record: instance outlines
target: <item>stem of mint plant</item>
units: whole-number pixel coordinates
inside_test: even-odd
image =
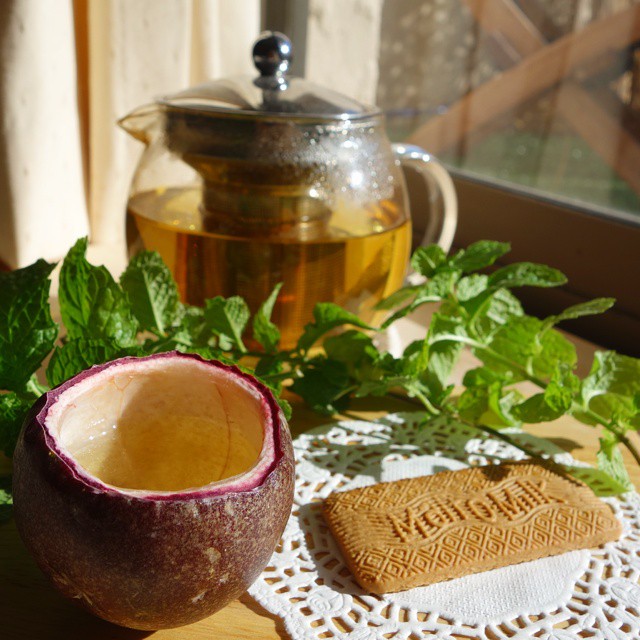
[[[603,417],[589,409],[585,411],[581,406],[579,410],[588,415],[588,416],[614,434],[617,440],[626,447],[638,465],[640,466],[640,453],[633,443],[629,439],[626,435],[618,426],[613,423],[609,422]]]
[[[619,434],[612,430],[618,439],[618,441],[624,445],[630,453],[638,465],[640,466],[640,453],[627,436],[623,434]]]
[[[415,390],[411,393],[421,402],[426,409],[432,416],[436,416],[440,414],[440,412],[430,401],[424,394],[419,391]]]

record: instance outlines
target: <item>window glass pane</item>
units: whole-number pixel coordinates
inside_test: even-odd
[[[487,179],[609,215],[640,222],[640,6],[630,0],[458,0],[423,2],[410,0],[385,0],[382,7],[377,102],[387,112],[391,138],[418,143],[454,168]]]

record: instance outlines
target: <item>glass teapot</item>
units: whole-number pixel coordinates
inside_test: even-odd
[[[401,164],[410,164],[441,190],[443,205],[438,216],[431,215],[423,242],[438,242],[448,250],[456,226],[456,201],[453,186],[446,170],[420,148],[391,144],[385,134],[383,113],[336,92],[286,74],[292,56],[291,42],[280,33],[267,32],[254,44],[253,57],[260,76],[215,80],[160,99],[129,114],[118,123],[146,146],[134,176],[128,202],[127,237],[130,255],[143,248],[158,251],[174,274],[183,301],[196,305],[213,296],[242,295],[254,313],[278,283],[283,283],[271,317],[281,329],[281,348],[293,347],[304,325],[311,320],[314,303],[331,300],[371,322],[375,304],[403,284],[411,245],[411,225]]]

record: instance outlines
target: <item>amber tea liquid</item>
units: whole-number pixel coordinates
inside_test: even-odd
[[[143,248],[158,251],[172,272],[184,302],[200,306],[209,297],[241,295],[254,313],[279,281],[284,283],[271,318],[281,328],[281,348],[293,347],[305,324],[311,320],[314,304],[324,301],[335,302],[370,322],[374,316],[373,305],[401,286],[406,270],[411,240],[410,221],[395,222],[400,218],[395,202],[387,201],[356,210],[338,206],[331,212],[321,237],[309,239],[273,237],[268,232],[248,237],[215,232],[200,213],[201,190],[195,188],[157,190],[136,195],[129,200],[127,230],[130,255]]]

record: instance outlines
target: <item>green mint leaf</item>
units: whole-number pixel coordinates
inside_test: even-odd
[[[554,330],[547,330],[542,333],[538,340],[539,348],[531,363],[533,374],[537,377],[544,379],[549,379],[560,365],[565,365],[573,370],[577,364],[577,355],[575,345],[559,332]]]
[[[396,291],[378,303],[374,308],[378,310],[390,310],[395,308],[402,303],[410,299],[414,298],[422,287],[422,285],[409,285],[411,286],[406,286]]]
[[[457,296],[459,301],[464,302],[472,299],[484,292],[488,286],[488,276],[481,274],[474,274],[460,279],[457,285]]]
[[[130,262],[120,279],[120,283],[123,289],[127,293],[131,307],[142,329],[150,331],[156,330],[163,334],[178,320],[180,308],[178,290],[170,271],[157,252],[144,251],[135,256]]]
[[[381,397],[386,396],[392,389],[404,389],[410,397],[415,397],[415,390],[423,391],[423,387],[415,378],[399,375],[394,376],[390,376],[374,380],[369,380],[362,383],[356,391],[354,395],[357,397],[364,397],[368,396]]]
[[[12,457],[18,439],[19,433],[27,413],[36,398],[25,394],[18,394],[14,392],[4,394],[0,395],[0,450],[8,457]]]
[[[373,368],[379,354],[370,337],[364,333],[356,330],[347,330],[340,334],[326,338],[323,344],[324,349],[329,359],[343,363],[347,368],[349,375],[359,380],[365,379]]]
[[[634,488],[623,460],[618,444],[617,440],[611,432],[606,432],[600,440],[600,448],[597,454],[597,458],[598,468],[610,476],[627,491]]]
[[[13,503],[11,489],[11,482],[10,478],[2,478],[0,481],[0,524],[4,524],[10,520],[12,516],[12,507]]]
[[[430,245],[426,247],[419,247],[413,254],[411,258],[411,265],[414,270],[421,275],[430,278],[435,275],[439,268],[446,263],[446,255],[443,249],[437,245]]]
[[[292,414],[292,408],[289,402],[281,397],[277,397],[276,400],[280,407],[287,421],[291,420]]]
[[[573,407],[580,389],[580,380],[572,371],[570,367],[563,363],[559,363],[558,367],[552,376],[543,393],[536,394],[514,408],[513,415],[523,422],[528,423],[550,422],[570,412]]]
[[[503,395],[503,386],[497,382],[485,387],[474,387],[466,389],[457,400],[457,408],[461,417],[468,421],[489,426],[499,429],[515,424],[515,420],[511,418],[511,408],[518,402],[518,396],[512,392]]]
[[[499,258],[509,252],[511,248],[509,243],[483,240],[474,243],[465,249],[462,249],[449,260],[449,265],[451,268],[458,269],[464,273],[476,271],[491,265]]]
[[[36,373],[33,373],[27,385],[26,390],[28,394],[32,394],[36,399],[51,389],[45,384],[41,384],[39,381]]]
[[[526,262],[521,262],[508,265],[499,269],[490,275],[489,280],[489,285],[497,288],[502,287],[511,288],[524,286],[547,287],[553,287],[565,284],[567,280],[566,276],[556,269],[545,265]]]
[[[210,330],[221,338],[225,338],[238,348],[241,352],[245,352],[246,348],[242,340],[242,335],[250,317],[250,311],[245,301],[240,296],[233,296],[227,299],[219,296],[206,301],[204,316],[207,326]],[[227,345],[219,345],[224,349]]]
[[[545,391],[547,402],[552,408],[561,409],[567,412],[571,409],[580,392],[581,382],[577,375],[574,374],[571,366],[561,362],[557,369],[553,374]]]
[[[463,347],[461,343],[455,340],[448,339],[449,336],[467,336],[462,320],[456,317],[448,316],[438,312],[433,315],[427,335],[428,350],[426,367],[424,373],[426,384],[431,387],[433,395],[440,395],[448,386],[448,380],[458,359]]]
[[[429,360],[430,352],[427,340],[418,340],[409,344],[405,349],[399,361],[399,372],[404,376],[408,378],[413,378],[418,376],[423,373]]]
[[[432,404],[442,405],[455,387],[448,383],[448,379],[462,349],[462,345],[456,341],[442,340],[434,344],[429,344],[429,334],[424,341],[417,341],[406,348],[401,360],[402,364],[401,373],[409,379],[404,386],[408,392],[415,393],[416,387],[410,380],[417,380],[420,385],[419,391],[429,399]],[[435,325],[441,324],[437,319]],[[451,326],[450,331],[456,331]]]
[[[494,291],[490,290],[482,293],[466,302],[461,304],[470,316],[470,325],[481,340],[487,340],[504,324],[514,317],[523,316],[524,312],[519,301],[509,290],[502,288]]]
[[[82,237],[70,250],[64,260],[60,275],[59,298],[61,315],[70,339],[80,339],[112,340],[123,346],[134,345],[138,329],[138,323],[133,313],[127,296],[105,267],[92,265],[85,258],[87,239]]]
[[[270,320],[274,305],[283,283],[278,283],[274,288],[270,295],[260,307],[253,319],[253,336],[256,341],[263,346],[266,352],[274,352],[277,350],[280,338],[280,332],[277,326]]]
[[[640,392],[640,360],[611,351],[595,352],[594,359],[590,373],[582,382],[581,396],[584,407],[589,409],[601,416],[607,421],[613,421],[626,428],[638,426],[638,406],[635,399]]]
[[[522,402],[523,398],[522,394],[516,390],[512,389],[506,391],[499,385],[490,385],[489,390],[488,402],[490,408],[494,415],[498,417],[498,422],[494,425],[498,427],[519,425],[519,419],[513,414],[513,409]],[[492,424],[490,421],[484,424]]]
[[[448,270],[434,275],[423,287],[417,298],[431,298],[435,297],[444,299],[450,296],[460,278],[460,271]]]
[[[393,387],[401,387],[405,379],[398,377],[397,378],[393,378],[363,381],[354,394],[356,398],[360,398],[369,396],[380,397],[386,396]]]
[[[349,388],[351,384],[346,366],[342,363],[325,359],[315,359],[302,378],[296,378],[290,388],[295,393],[302,397],[313,410],[326,415],[331,415],[339,412],[347,406],[348,398],[345,393]]]
[[[550,422],[555,420],[567,412],[557,407],[550,406],[546,401],[544,393],[540,393],[529,398],[524,402],[514,407],[513,415],[523,422],[528,424],[544,422]]]
[[[0,388],[19,392],[24,390],[31,376],[40,366],[43,360],[53,347],[58,331],[57,326],[51,318],[48,301],[50,284],[49,276],[55,265],[40,260],[25,268],[9,272],[0,272]]]
[[[419,397],[424,403],[423,399],[432,400],[431,391],[421,380],[415,377],[400,379],[398,386],[402,387],[409,397]],[[437,414],[439,412],[436,408],[432,406],[432,410],[436,410]]]
[[[447,270],[436,274],[425,284],[419,286],[418,293],[412,302],[397,311],[384,321],[381,326],[383,329],[388,327],[399,319],[406,316],[425,304],[442,301],[449,295],[455,286],[460,276],[460,272]]]
[[[259,378],[273,390],[275,395],[279,395],[282,391],[283,384],[283,377],[279,374],[282,374],[284,370],[283,362],[286,358],[282,353],[268,354],[260,358],[256,364],[253,374]]]
[[[237,360],[228,357],[218,348],[210,346],[192,346],[190,347],[178,347],[177,350],[184,353],[196,354],[207,360],[217,360],[225,364],[237,366],[243,370],[247,369],[238,364]]]
[[[528,398],[522,403],[514,407],[514,415],[523,422],[529,424],[541,422],[552,421],[556,419],[563,414],[551,410],[545,403],[543,393],[538,393]]]
[[[542,328],[539,320],[529,316],[513,317],[499,328],[488,342],[489,350],[476,349],[476,355],[487,366],[500,374],[504,374],[515,371],[515,381],[525,378],[519,368],[532,373],[531,363],[539,348],[537,337]]]
[[[600,423],[598,420],[594,419],[592,415],[587,412],[574,407],[571,412],[572,416],[581,422],[587,425],[597,427]]]
[[[512,317],[512,318],[498,329],[488,343],[488,351],[477,347],[476,354],[486,365],[499,372],[504,372],[513,369],[517,374],[517,367],[522,368],[530,375],[546,379],[550,378],[560,365],[564,364],[572,368],[577,364],[577,357],[575,346],[556,330],[544,330],[543,321],[530,316]],[[520,373],[518,377],[525,377]]]
[[[594,397],[606,393],[612,393],[628,398],[630,406],[636,406],[635,397],[640,391],[640,360],[635,358],[619,354],[613,351],[599,351],[594,354],[594,359],[590,373],[583,382],[582,395],[586,403],[590,402]]]
[[[587,302],[574,305],[564,310],[560,314],[548,317],[544,321],[545,326],[552,326],[566,320],[575,319],[586,316],[601,314],[611,308],[615,303],[615,298],[598,298]]]
[[[628,486],[622,484],[616,480],[610,475],[601,469],[588,466],[584,467],[578,466],[572,466],[568,467],[563,465],[564,470],[568,472],[573,477],[589,486],[594,493],[599,497],[614,496],[619,495],[629,490]]]
[[[84,370],[94,365],[101,364],[126,355],[137,355],[139,350],[131,348],[124,348],[114,341],[78,338],[70,340],[60,347],[56,347],[49,362],[46,372],[47,381],[51,387],[55,387]]]
[[[394,360],[390,354],[381,354],[373,343],[372,339],[366,334],[356,330],[348,330],[325,339],[323,345],[325,351],[329,359],[343,364],[346,368],[348,374],[357,386],[367,383],[373,380],[378,381],[382,375],[386,375],[379,363],[386,358]]]
[[[456,338],[466,338],[467,334],[463,320],[459,317],[446,314],[441,311],[433,314],[427,334],[427,342],[431,345],[444,341],[457,341]]]
[[[474,423],[479,423],[481,418],[489,409],[489,387],[471,387],[464,390],[457,400],[456,407],[460,417]]]
[[[171,335],[175,342],[190,347],[207,347],[213,335],[206,322],[203,308],[182,304],[179,313],[179,325],[172,331]]]
[[[504,386],[512,382],[512,376],[510,371],[498,373],[486,367],[479,367],[467,371],[463,379],[463,385],[468,388],[475,387],[487,387],[495,383],[499,383]]]
[[[366,329],[374,329],[354,314],[347,311],[334,303],[325,302],[316,304],[313,311],[314,321],[305,325],[303,333],[299,339],[297,345],[298,350],[306,351],[323,335],[332,330],[340,326],[349,325]]]
[[[395,387],[403,387],[408,380],[413,379],[413,374],[408,378],[403,372],[410,368],[410,364],[403,362],[403,358],[396,358],[391,354],[387,352],[380,352],[376,357],[371,367],[364,367],[364,374],[356,374],[355,376],[361,384],[357,395],[385,395],[380,390],[385,389],[389,390]],[[405,351],[406,355],[411,359],[413,347],[409,346]]]
[[[283,371],[283,356],[279,354],[273,355],[266,355],[259,359],[255,368],[255,375],[261,378],[278,375]]]
[[[466,420],[500,429],[509,426],[518,425],[518,420],[513,411],[516,406],[522,402],[522,397],[520,393],[514,390],[505,390],[501,382],[495,382],[485,386],[471,387],[466,389],[459,397],[457,403],[457,408],[461,416]]]

